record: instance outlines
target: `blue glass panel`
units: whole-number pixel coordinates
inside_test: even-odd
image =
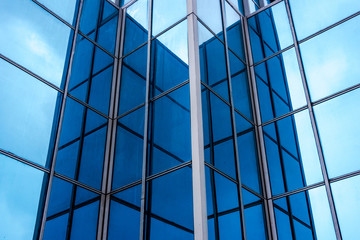
[[[58,150],[56,162],[55,171],[63,174],[72,178],[76,177],[75,176],[75,171],[78,154],[79,148],[79,140],[77,140],[77,141],[65,147],[59,148]]]
[[[141,198],[142,186],[143,185],[139,184],[135,186],[122,191],[113,195],[116,199],[114,199],[118,202],[120,202],[126,205],[128,205],[130,204],[132,208],[137,209],[140,211],[141,203]]]
[[[150,110],[150,119],[151,123],[149,152],[150,157],[148,174],[152,175],[188,161],[191,160],[191,149],[190,126],[190,107],[189,86],[187,85],[170,93],[151,103]]]
[[[43,197],[46,192],[46,183],[47,185],[46,175],[42,172],[3,155],[0,155],[0,213],[1,211],[0,226],[1,238],[6,239],[37,239],[36,235],[38,231],[37,226],[41,220],[41,214],[38,217],[38,211],[41,213],[43,204]]]
[[[360,177],[356,176],[348,179],[333,183],[331,185],[333,195],[338,218],[343,239],[356,239],[360,233],[360,229],[358,224],[359,220],[360,210],[360,202],[359,181]]]
[[[186,4],[186,0],[174,0],[170,1],[166,0],[154,0],[153,3],[153,14],[152,16],[153,20],[152,31],[152,35],[154,36],[158,34],[162,31],[182,18],[186,16],[187,12]],[[186,36],[187,35],[183,33],[183,35],[185,35]],[[178,35],[179,37],[182,35]]]
[[[135,209],[131,207],[121,204],[115,201],[111,201],[110,210],[109,228],[108,233],[108,240],[122,239],[126,239],[130,240],[139,238],[140,224],[139,226],[140,220],[140,209]]]
[[[0,115],[2,116],[0,119],[0,148],[24,158],[47,167],[50,163],[53,143],[55,136],[61,100],[61,94],[5,61],[0,59]]]
[[[126,14],[125,27],[124,44],[124,48],[123,52],[125,56],[127,54],[143,43],[147,42],[148,32],[148,0],[138,0],[128,8],[127,7]]]
[[[242,0],[229,0],[229,2],[231,2],[234,7],[238,10],[244,15],[243,5]]]
[[[123,59],[122,71],[121,76],[120,98],[119,107],[119,115],[121,115],[145,102],[145,98],[146,80],[147,44]]]
[[[260,240],[264,240],[267,239],[266,233],[265,222],[265,218],[262,204],[257,205],[247,208],[245,208],[244,212],[245,216],[246,234],[248,239]]]
[[[152,65],[150,81],[151,81],[151,91],[150,89],[151,98],[189,79],[188,55],[187,34],[187,21],[182,22],[152,41]]]
[[[60,1],[42,0],[38,0],[38,2],[39,2],[45,6],[58,15],[69,23],[73,25],[75,25],[77,10],[79,1],[77,0],[68,0]]]
[[[208,30],[199,23],[199,37],[202,40],[199,42],[201,77],[201,81],[207,84],[212,88],[222,97],[226,100],[229,101],[228,88],[228,83],[226,67],[225,55],[225,51],[224,44],[215,37],[208,33],[207,34]]]
[[[44,234],[43,239],[48,240],[61,240],[66,239],[66,232],[68,221],[68,215],[70,214],[65,214],[56,218],[49,220],[46,222]]]
[[[239,211],[237,211],[225,215],[221,215],[219,218],[219,235],[220,239],[225,240],[231,240],[236,239],[240,240],[242,239],[241,230],[241,226],[240,215]]]
[[[360,21],[360,17],[356,17],[320,35],[301,44],[300,47],[304,68],[308,83],[311,97],[313,101],[317,100],[359,83],[360,69],[358,66],[360,65],[360,61],[357,54],[360,50],[359,42],[360,38],[359,34],[355,34],[353,33],[359,31]]]
[[[223,34],[221,14],[220,1],[218,0],[200,0],[198,1],[197,2],[197,13],[200,19],[216,34],[217,34],[221,35],[221,39]]]
[[[245,205],[256,203],[254,202],[258,202],[261,203],[261,199],[255,195],[244,188],[242,188],[242,198],[244,206],[247,207],[249,207]]]
[[[106,1],[104,1],[103,19],[100,24],[100,26],[98,31],[97,42],[103,47],[110,52],[114,54],[115,49],[116,37],[117,30],[118,16],[118,10]],[[109,14],[109,16],[105,16],[105,14]]]
[[[328,173],[331,178],[337,176],[358,170],[360,169],[360,162],[358,159],[360,153],[359,142],[360,127],[357,123],[358,119],[360,119],[360,113],[358,105],[360,97],[360,91],[359,89],[318,105],[314,109],[324,155]]]
[[[32,1],[24,0],[14,0],[10,1],[0,1],[0,20],[1,24],[0,33],[0,52],[38,75],[59,87],[61,86],[66,76],[68,56],[71,48],[72,34],[72,30],[64,24],[52,16]]]
[[[290,0],[290,4],[291,8],[296,31],[298,39],[302,39],[342,19],[347,17],[352,14],[360,10],[360,2],[356,0],[347,0],[337,1],[319,0],[315,1],[309,0]]]
[[[80,31],[87,35],[94,40],[95,35],[91,33],[93,33],[97,30],[99,19],[98,21],[99,16],[99,12],[101,11],[100,5],[101,7],[103,1],[93,0],[85,0],[83,6],[81,15],[80,26]]]
[[[71,232],[71,239],[77,240],[86,239],[96,239],[97,228],[99,205],[99,201],[86,205],[74,210]]]
[[[261,60],[262,58],[267,57],[287,47],[293,43],[292,36],[284,2],[280,2],[280,3],[252,17],[249,21],[249,26],[251,38],[251,42],[253,51],[254,61],[257,62]],[[262,53],[258,52],[262,50]]]
[[[185,167],[181,169],[170,173],[150,181],[147,185],[149,199],[147,209],[147,215],[148,219],[147,230],[150,231],[150,239],[183,239],[192,238],[193,229],[192,186],[192,171],[191,167]],[[163,235],[165,231],[168,235]]]
[[[117,129],[117,133],[115,155],[113,174],[113,184],[112,188],[115,189],[135,181],[141,179],[142,175],[143,155],[143,149],[144,119],[145,115],[144,108],[138,110],[127,115],[119,120]],[[131,122],[134,126],[127,124],[127,122]]]
[[[290,223],[290,219],[288,215],[276,208],[273,210],[275,211],[276,225],[278,226],[277,231],[277,235],[279,240],[286,240],[293,239],[292,237],[292,233]]]
[[[225,19],[226,25],[227,39],[228,47],[235,52],[237,56],[241,58],[243,60],[245,60],[244,45],[243,41],[242,28],[242,24],[240,18],[240,17],[230,5],[225,1]]]
[[[68,210],[71,203],[71,199],[73,186],[71,183],[64,181],[58,178],[54,177],[53,179],[50,197],[49,204],[47,212],[47,217],[50,217],[64,211]]]

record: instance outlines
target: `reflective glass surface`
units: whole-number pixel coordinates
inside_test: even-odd
[[[302,192],[282,198],[274,201],[274,208],[279,239],[332,239],[336,240],[335,231],[333,225],[328,201],[325,189],[325,187],[320,187],[311,190]]]
[[[326,27],[339,21],[360,10],[360,2],[357,0],[343,0],[339,1],[333,0],[319,0],[315,1],[311,0],[290,0],[290,4],[291,8],[296,31],[298,39],[302,39]]]
[[[72,38],[72,30],[60,21],[55,18],[33,2],[28,0],[14,0],[10,1],[0,1],[0,20],[1,24],[0,29],[0,53],[8,57],[50,82],[59,87],[63,85],[64,78],[66,77],[67,65]]]
[[[42,212],[43,202],[43,197],[46,191],[46,187],[47,182],[46,178],[46,174],[34,168],[28,166],[15,160],[0,154],[0,212],[1,216],[0,221],[0,236],[4,239],[37,239],[38,232],[39,230],[37,225],[41,219],[41,215],[38,215],[38,211]]]
[[[258,62],[264,58],[270,56],[275,53],[287,47],[293,43],[289,22],[287,15],[285,6],[284,2],[280,2],[280,3],[252,17],[248,20],[250,37],[252,47],[254,62]]]
[[[343,239],[355,239],[360,235],[360,230],[358,226],[360,210],[360,196],[359,187],[360,177],[356,176],[348,179],[337,182],[331,184],[332,192],[334,197],[335,205],[342,235]]]
[[[190,126],[190,105],[189,86],[186,85],[160,98],[151,103],[149,111],[150,128],[149,141],[149,155],[148,174],[151,175],[163,171],[180,164],[191,160],[191,149]]]
[[[360,112],[358,107],[358,103],[360,98],[360,91],[359,89],[333,99],[314,107],[314,110],[318,127],[328,173],[330,177],[333,177],[355,171],[360,169],[360,163],[358,159],[360,152],[358,137],[360,133],[360,128],[356,122],[360,117]]]
[[[220,1],[218,0],[198,0],[197,3],[197,14],[202,21],[216,34],[220,34],[222,35],[223,28],[222,27],[222,21],[220,5]]]
[[[159,240],[172,239],[176,240],[187,239],[193,239],[193,229],[192,184],[192,175],[191,167],[189,166],[147,182],[148,203],[146,209],[146,228],[147,230],[146,239]]]
[[[61,100],[61,94],[7,62],[1,59],[0,62],[0,116],[0,129],[1,133],[0,138],[0,148],[6,151],[11,152],[19,156],[44,166],[48,167],[51,159],[51,155],[53,148],[53,144],[55,137]]]
[[[356,17],[320,35],[301,44],[300,46],[305,72],[309,87],[311,98],[314,101],[359,83],[360,71],[360,60],[358,58],[360,35],[352,33],[360,31],[360,17]]]
[[[62,1],[42,0],[38,0],[39,3],[41,3],[55,13],[72,25],[75,25],[77,10],[79,0],[66,0]]]
[[[107,120],[96,113],[86,108],[82,105],[69,98],[68,97],[66,104],[62,130],[61,129],[60,144],[58,149],[59,155],[56,164],[56,171],[69,177],[82,182],[100,190],[102,178],[102,171],[104,158],[107,127]]]
[[[275,117],[278,117],[298,108],[306,105],[306,101],[296,55],[294,49],[291,49],[270,59],[256,66],[255,70],[257,85],[261,113],[263,123]]]
[[[274,195],[304,187],[307,185],[322,181],[322,176],[317,152],[308,111],[306,110],[268,125],[264,126],[264,134],[266,153],[270,175],[270,179],[272,187],[272,191]]]

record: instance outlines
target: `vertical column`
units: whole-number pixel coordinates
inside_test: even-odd
[[[310,97],[309,89],[307,84],[303,66],[300,52],[296,34],[293,21],[289,3],[289,0],[284,0],[290,24],[293,39],[295,47],[296,56],[297,58],[304,90],[310,117],[312,127],[314,134],[316,145],[320,161],[321,170],[324,178],[325,187],[330,207],[330,209],[334,226],[337,239],[342,239],[339,224],[336,213],[335,205],[330,186],[329,177],[327,173],[324,157],[320,141],[320,139],[315,119],[313,108]]]
[[[39,239],[42,240],[45,228],[45,226],[51,191],[52,184],[55,171],[55,167],[60,138],[61,129],[63,121],[64,115],[67,96],[68,91],[71,72],[72,68],[72,64],[74,59],[75,49],[79,29],[81,13],[82,12],[83,0],[80,0],[79,4],[79,8],[76,20],[76,24],[71,49],[71,54],[69,60],[69,65],[66,77],[64,88],[64,93],[61,105],[58,128],[57,129],[54,151],[52,158],[51,166],[50,170],[48,187],[47,189],[45,202],[40,231]]]
[[[267,227],[269,238],[273,240],[277,240],[277,236],[275,218],[270,181],[269,173],[267,163],[263,133],[260,111],[260,107],[257,88],[256,83],[253,59],[251,50],[247,19],[244,22],[243,27],[245,47],[245,54],[247,58],[247,64],[249,81],[251,97],[253,105],[253,110],[255,125],[255,131],[256,139],[258,147],[258,155],[260,162],[260,168],[261,178],[264,194],[265,199],[264,203],[266,218]],[[247,4],[245,0],[244,5]]]
[[[189,67],[190,95],[191,121],[191,138],[192,160],[193,199],[194,229],[194,236],[195,240],[208,240],[207,217],[205,176],[204,153],[203,130],[201,95],[200,68],[198,30],[196,11],[196,0],[187,0],[187,6],[188,38]]]

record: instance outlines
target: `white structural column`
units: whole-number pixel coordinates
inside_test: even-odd
[[[199,53],[198,27],[196,13],[196,0],[187,0],[187,12],[188,32],[189,72],[191,119],[191,136],[192,158],[192,173],[193,195],[194,234],[194,240],[208,240],[207,218],[206,195],[205,176],[204,153],[203,130],[201,94],[200,64]]]

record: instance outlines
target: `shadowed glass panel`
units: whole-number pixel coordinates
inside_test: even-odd
[[[360,164],[359,160],[360,148],[359,140],[360,128],[357,122],[360,117],[360,111],[358,105],[360,97],[360,90],[358,89],[316,106],[314,108],[317,123],[321,142],[327,168],[328,173],[331,178],[344,174],[355,171],[360,169]]]
[[[52,153],[61,101],[61,94],[7,62],[0,60],[0,69],[1,73],[0,80],[0,115],[2,116],[0,119],[0,148],[41,165],[48,167],[50,163]]]
[[[152,35],[154,36],[158,34],[165,29],[175,23],[182,18],[186,16],[187,12],[186,0],[174,0],[170,1],[166,0],[154,0],[153,3],[153,14],[152,16],[153,20],[152,31]],[[185,36],[187,35],[183,33]],[[182,35],[177,35],[180,36]]]
[[[301,44],[300,47],[304,68],[308,83],[311,97],[312,100],[315,101],[349,87],[359,83],[360,71],[360,61],[358,55],[360,48],[359,44],[360,38],[360,34],[353,34],[360,30],[360,17],[356,17],[320,35]]]
[[[280,3],[254,16],[249,19],[249,30],[250,34],[251,46],[253,51],[254,63],[258,62],[264,58],[268,57],[281,50],[293,44],[292,36],[284,2],[280,2]]]
[[[304,111],[265,126],[264,131],[266,153],[270,175],[270,179],[272,186],[272,191],[274,195],[304,187],[307,185],[322,181],[322,177],[320,165],[318,158],[315,142],[308,111]]]
[[[147,41],[148,35],[148,0],[138,0],[128,8],[127,7],[126,13],[125,28],[124,43],[124,47],[123,54],[125,55],[127,54]]]
[[[149,155],[148,174],[152,175],[188,161],[191,160],[191,149],[190,126],[190,105],[189,86],[186,85],[152,102],[150,106],[150,130]]]
[[[150,96],[153,97],[189,79],[188,55],[187,32],[187,21],[185,20],[168,31],[164,33],[154,40],[152,42],[152,57],[150,83]]]
[[[113,182],[112,189],[115,189],[133,182],[137,180],[141,179],[142,175],[143,155],[143,148],[144,120],[145,116],[144,107],[143,107],[119,119],[118,122],[116,140],[115,156],[113,174]]]
[[[294,48],[289,50],[270,59],[256,66],[255,71],[262,118],[263,123],[264,122],[268,121],[275,117],[278,117],[298,108],[306,105],[306,101],[297,60]]]
[[[226,178],[208,167],[205,167],[206,185],[207,207],[208,220],[209,230],[209,239],[242,239],[241,234],[241,224],[240,219],[239,208],[238,191],[237,184]]]
[[[46,193],[47,178],[47,174],[34,168],[28,166],[15,160],[0,154],[0,212],[1,216],[0,221],[0,227],[1,237],[4,239],[27,239],[32,238],[37,239],[41,217],[38,213],[42,212],[44,197]]]
[[[169,239],[179,240],[184,239],[193,239],[193,219],[192,180],[192,170],[190,166],[188,166],[155,179],[147,183],[147,189],[148,203],[146,209],[146,223],[147,235],[146,239],[162,240]]]
[[[1,24],[0,31],[0,53],[8,57],[50,82],[59,87],[63,87],[63,81],[65,80],[67,69],[67,65],[72,38],[72,30],[60,21],[52,16],[32,1],[22,0],[14,0],[10,1],[0,1],[0,20]]]
[[[96,113],[86,108],[68,97],[66,105],[58,152],[59,154],[55,169],[56,171],[69,177],[99,189],[101,187],[102,171],[104,156],[107,127],[107,120]]]
[[[123,59],[122,65],[120,93],[119,111],[119,115],[123,114],[145,102],[146,76],[147,48],[147,44]]]

